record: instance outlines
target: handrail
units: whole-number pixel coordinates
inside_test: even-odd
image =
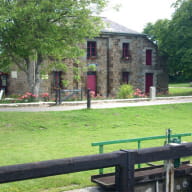
[[[140,163],[145,163],[155,161],[166,160],[192,156],[192,143],[184,143],[186,144],[174,145],[167,145],[162,147],[148,148],[143,149],[139,150],[124,150],[116,151],[109,153],[83,156],[52,160],[37,162],[22,164],[4,166],[0,167],[0,183],[5,183],[24,180],[64,174],[77,172],[84,171],[92,170],[104,167],[116,167],[115,172],[115,179],[116,191],[127,192],[134,192],[134,165]]]
[[[161,136],[156,136],[146,137],[130,139],[117,140],[105,141],[99,142],[95,142],[90,145],[95,146],[99,146],[99,154],[105,153],[104,152],[104,145],[118,144],[122,143],[126,143],[137,142],[137,149],[140,150],[141,148],[141,142],[143,141],[152,140],[161,139],[165,139],[168,137],[165,135],[159,135]],[[178,138],[181,142],[181,138],[187,136],[192,136],[192,133],[184,133],[180,134],[173,134],[169,136],[172,138]],[[100,169],[99,172],[101,174],[103,174],[103,169]],[[138,164],[138,168],[141,168],[141,166],[142,165]]]
[[[151,140],[160,139],[164,139],[167,137],[164,135],[160,135],[162,136],[153,136],[149,137],[137,138],[131,139],[115,140],[107,141],[99,142],[95,142],[90,145],[94,146],[106,145],[115,144],[124,143],[133,142],[142,141]],[[185,133],[181,134],[174,134],[170,136],[172,137],[181,137],[188,136],[192,136],[192,133]]]

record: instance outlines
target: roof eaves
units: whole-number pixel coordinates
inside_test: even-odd
[[[115,35],[126,36],[124,35],[131,36],[141,36],[146,37],[147,35],[146,34],[138,33],[133,33],[119,32],[109,32],[101,31],[101,35]]]

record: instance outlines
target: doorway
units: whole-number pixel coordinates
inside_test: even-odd
[[[145,78],[145,93],[148,94],[149,94],[150,90],[150,87],[153,86],[153,73],[146,73]]]
[[[87,72],[87,80],[86,85],[87,83],[87,89],[91,89],[90,90],[95,92],[96,95],[97,88],[95,87],[97,87],[97,83],[96,72]]]

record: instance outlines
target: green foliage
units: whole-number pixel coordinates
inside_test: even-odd
[[[147,34],[152,41],[156,44],[158,45],[160,52],[160,54],[164,56],[166,53],[167,52],[165,44],[165,40],[167,39],[168,35],[168,31],[169,23],[170,21],[166,19],[162,20],[159,20],[154,23],[156,24],[148,23],[144,29],[143,33]]]
[[[133,98],[134,90],[132,85],[128,84],[124,84],[120,86],[119,91],[117,95],[118,95],[118,98],[125,99],[129,98]]]
[[[97,68],[96,65],[89,65],[88,67],[88,71],[96,71]]]
[[[69,83],[69,81],[67,80],[62,80],[62,84],[64,88],[68,87]]]
[[[166,20],[158,20],[155,24],[149,23],[144,30],[145,33],[149,35],[149,37],[157,43],[159,47],[160,53],[164,58],[168,64],[169,72],[169,76],[171,81],[177,81],[181,82],[186,81],[191,81],[192,77],[192,33],[191,34],[192,28],[191,22],[192,16],[192,0],[178,0],[175,4],[175,13],[170,21]]]
[[[0,66],[7,68],[8,65],[12,63],[17,64],[19,68],[27,74],[30,86],[36,85],[39,80],[38,74],[42,70],[54,68],[58,66],[62,69],[61,62],[50,62],[48,67],[42,67],[49,58],[53,61],[61,61],[66,58],[71,59],[77,58],[83,54],[83,51],[77,45],[84,42],[86,38],[92,38],[98,35],[102,26],[100,18],[92,15],[93,13],[101,11],[105,6],[108,0],[101,0],[97,1],[93,0],[78,1],[68,0],[28,0],[30,1],[22,0],[0,0],[0,59]],[[34,73],[30,71],[33,64],[35,67],[35,77],[30,76]],[[31,79],[36,79],[36,82],[30,82]]]

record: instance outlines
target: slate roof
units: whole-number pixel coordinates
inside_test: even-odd
[[[106,24],[104,28],[104,29],[101,30],[101,32],[108,33],[124,33],[129,34],[142,35],[142,34],[136,31],[129,29],[126,27],[117,23],[106,18],[102,18],[102,19],[104,22],[104,24]]]

